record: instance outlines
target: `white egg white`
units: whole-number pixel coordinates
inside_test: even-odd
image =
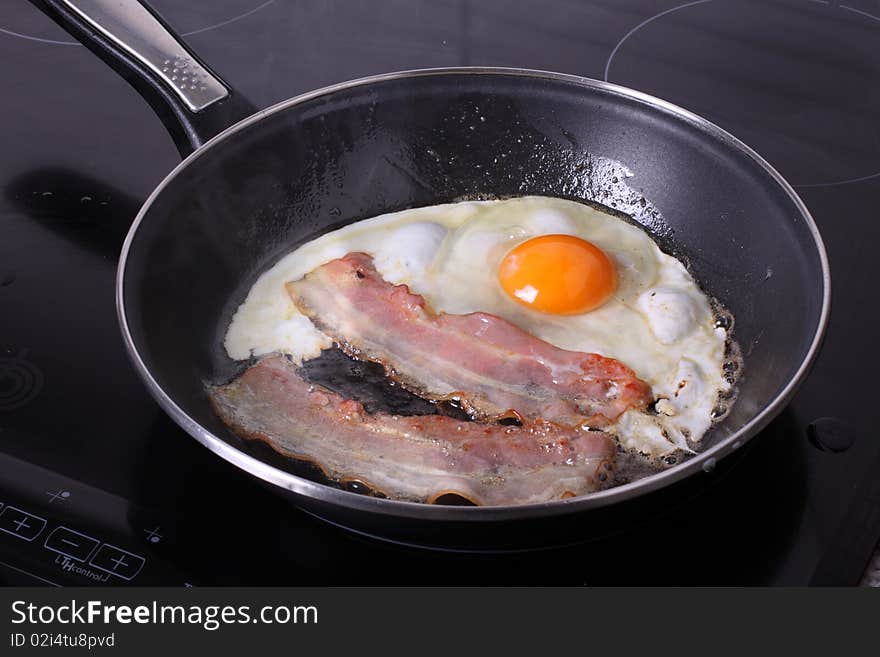
[[[317,356],[333,342],[296,310],[286,293],[284,283],[298,279],[320,265],[354,251],[372,254],[377,269],[388,282],[408,285],[413,292],[423,295],[434,311],[460,314],[479,311],[495,314],[546,341],[564,349],[595,353],[620,360],[650,385],[659,401],[657,415],[629,410],[610,428],[624,447],[655,457],[680,449],[693,449],[710,426],[719,393],[730,388],[723,374],[726,332],[716,327],[710,301],[680,262],[661,251],[646,232],[618,217],[577,202],[545,197],[525,197],[499,201],[465,202],[407,210],[360,221],[306,243],[288,255],[259,278],[236,313],[226,335],[225,346],[230,358],[239,359],[280,351],[300,362]],[[578,236],[599,246],[615,262],[618,278],[617,290],[605,304],[590,312],[574,315],[554,315],[537,312],[515,301],[502,290],[497,278],[498,265],[509,250],[525,240],[550,233]]]

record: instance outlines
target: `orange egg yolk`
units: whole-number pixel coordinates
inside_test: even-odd
[[[503,259],[498,271],[498,278],[502,287],[514,300],[535,310],[547,313],[563,315],[582,313],[595,309],[604,303],[615,290],[617,279],[614,263],[602,250],[592,243],[574,236],[553,234],[539,236],[528,240],[513,248]]]

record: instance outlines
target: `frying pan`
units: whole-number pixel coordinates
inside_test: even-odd
[[[570,534],[566,527],[594,527],[622,518],[704,472],[751,440],[791,399],[819,349],[828,318],[830,283],[828,262],[817,227],[791,186],[760,156],[725,131],[678,106],[617,85],[559,73],[493,68],[458,68],[405,71],[351,81],[307,93],[258,112],[198,59],[154,12],[134,0],[32,0],[38,6],[128,80],[156,110],[185,158],[160,184],[139,210],[118,260],[117,299],[121,333],[133,363],[155,400],[182,428],[210,450],[292,500],[300,508],[347,528],[406,542],[428,542],[448,547],[508,545],[518,540],[548,542]],[[702,452],[653,476],[583,497],[522,506],[468,507],[417,504],[383,499],[328,485],[266,450],[238,439],[217,419],[206,397],[205,382],[225,381],[241,369],[225,355],[221,342],[232,314],[258,275],[299,243],[347,223],[400,209],[478,198],[499,198],[535,194],[598,202],[628,214],[685,264],[704,288],[731,310],[744,358],[737,403],[704,438]]]

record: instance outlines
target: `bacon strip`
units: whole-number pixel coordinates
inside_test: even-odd
[[[263,440],[283,455],[314,462],[332,479],[360,481],[390,498],[431,502],[443,494],[454,493],[481,505],[511,505],[546,501],[594,491],[610,478],[616,446],[608,434],[540,422],[522,427],[459,421],[446,416],[434,415],[407,417],[366,413],[361,404],[303,380],[297,367],[281,356],[270,356],[258,362],[230,384],[209,388],[209,395],[221,419],[242,438]]]
[[[300,280],[286,284],[293,303],[352,357],[382,363],[389,375],[416,394],[432,400],[457,400],[472,416],[482,419],[512,417],[547,420],[571,426],[604,427],[629,408],[644,408],[652,399],[650,388],[622,363],[599,355],[560,349],[539,339],[496,316],[481,312],[465,315],[435,314],[426,306],[424,298],[410,292],[407,286],[387,283],[374,268],[372,258],[364,253],[352,253],[315,269]]]

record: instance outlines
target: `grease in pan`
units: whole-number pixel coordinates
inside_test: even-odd
[[[224,343],[231,358],[240,359],[284,353],[296,365],[313,358],[335,341],[319,330],[288,293],[287,285],[323,265],[351,253],[368,253],[379,275],[390,284],[405,284],[411,294],[420,295],[431,312],[458,315],[486,312],[557,348],[615,359],[651,387],[652,408],[637,404],[602,427],[624,448],[656,459],[681,450],[694,450],[711,424],[719,395],[729,395],[731,386],[724,373],[725,350],[730,341],[725,328],[716,325],[714,307],[682,264],[660,250],[643,229],[593,207],[555,198],[529,197],[497,201],[467,202],[414,209],[357,222],[300,246],[260,277],[233,318]],[[515,293],[519,290],[553,289],[547,263],[567,256],[558,247],[573,244],[576,264],[583,240],[609,260],[612,278],[610,285],[599,261],[600,289],[550,299],[549,306],[538,307]],[[514,278],[505,265],[544,237],[551,250],[519,259]],[[588,262],[579,275],[593,275]]]

